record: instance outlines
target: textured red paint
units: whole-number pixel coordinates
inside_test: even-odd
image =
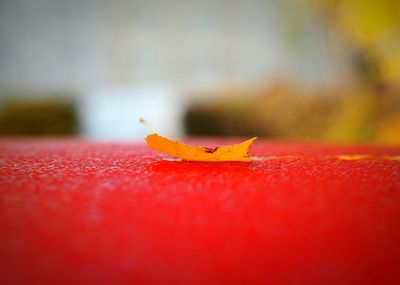
[[[257,141],[251,151],[251,156],[259,156],[257,161],[250,163],[225,162],[213,163],[169,161],[141,145],[86,142],[74,140],[1,140],[0,145],[0,284],[400,284],[400,161],[394,156],[400,154],[400,148],[383,148],[363,146],[329,146],[317,144]],[[334,155],[369,154],[368,158],[357,160],[340,160]],[[199,145],[221,145],[237,142],[220,140],[216,141],[200,140],[190,142]]]

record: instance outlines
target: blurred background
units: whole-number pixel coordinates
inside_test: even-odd
[[[143,117],[157,127],[160,134],[176,138],[183,136],[255,136],[282,139],[295,139],[400,144],[400,1],[394,0],[133,0],[0,0],[0,136],[76,136],[99,139],[142,139],[149,130],[138,123],[139,117]]]

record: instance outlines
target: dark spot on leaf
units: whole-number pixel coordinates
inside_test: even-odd
[[[205,151],[208,153],[215,153],[213,152],[217,151],[218,147],[211,148],[207,147],[205,147]]]

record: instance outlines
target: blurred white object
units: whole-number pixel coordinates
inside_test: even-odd
[[[153,132],[138,121],[142,117],[156,127],[159,134],[174,137],[182,135],[182,123],[181,118],[183,111],[183,107],[180,100],[176,100],[177,94],[172,89],[165,87],[152,87],[118,87],[98,88],[84,93],[79,102],[79,110],[81,126],[81,135],[86,138],[107,139],[143,139],[147,134]]]

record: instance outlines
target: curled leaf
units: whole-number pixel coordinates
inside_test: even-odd
[[[255,137],[238,144],[217,147],[211,148],[199,146],[192,146],[163,137],[156,134],[151,134],[146,137],[146,141],[149,147],[159,152],[183,159],[189,161],[235,161],[248,162],[252,161],[248,154],[249,147],[258,137]]]

